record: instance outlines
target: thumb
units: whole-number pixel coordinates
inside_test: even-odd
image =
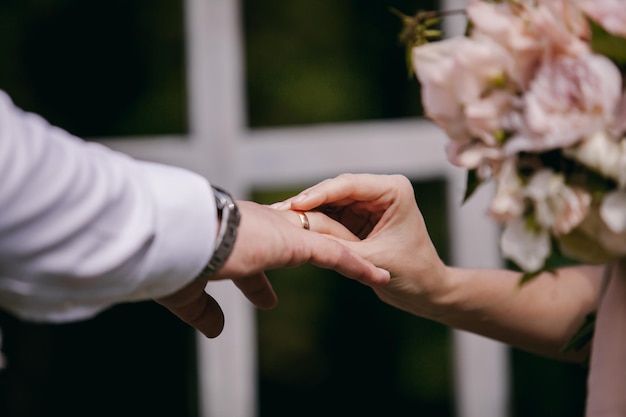
[[[203,290],[207,282],[203,280],[196,280],[173,294],[154,300],[165,307],[183,321],[196,329],[209,338],[215,338],[222,332],[224,325],[224,314],[218,302]]]

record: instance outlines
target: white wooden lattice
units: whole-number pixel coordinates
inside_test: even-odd
[[[426,121],[406,120],[255,130],[247,130],[245,117],[244,82],[239,2],[235,0],[185,0],[189,112],[189,135],[185,137],[118,138],[106,144],[139,158],[190,168],[232,191],[237,198],[247,198],[244,191],[256,186],[277,187],[313,182],[345,172],[400,173],[412,178],[445,178],[450,185],[448,194],[453,264],[458,266],[475,267],[500,266],[497,244],[497,229],[484,215],[488,195],[484,192],[462,207],[460,203],[464,186],[464,176],[449,165],[443,153],[444,138],[441,131]],[[227,325],[223,334],[213,341],[198,336],[199,395],[201,417],[256,417],[257,411],[255,315],[247,300],[228,282],[210,284],[209,289],[219,300],[225,311]],[[503,345],[468,333],[454,331],[456,404],[458,417],[504,417],[508,415],[509,376],[508,351]],[[446,8],[463,7],[464,0],[443,1]],[[446,31],[459,33],[462,23],[449,22]]]

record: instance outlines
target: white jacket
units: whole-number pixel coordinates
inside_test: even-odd
[[[205,265],[213,252],[217,221],[214,197],[206,179],[188,170],[136,160],[98,144],[81,140],[58,128],[52,126],[40,117],[17,109],[7,95],[0,90],[0,307],[24,319],[36,321],[60,322],[88,318],[116,303],[155,298],[173,292],[191,281]]]

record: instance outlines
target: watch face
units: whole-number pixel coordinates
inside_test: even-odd
[[[218,210],[221,210],[228,205],[229,205],[229,202],[233,201],[233,200],[229,193],[228,193],[219,187],[215,186],[212,186],[213,190],[216,200]]]
[[[222,195],[216,194],[216,202],[218,210],[222,211],[227,205],[227,201],[225,197]]]

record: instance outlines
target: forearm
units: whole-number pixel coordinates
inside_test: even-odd
[[[477,270],[454,268],[448,268],[450,280],[449,290],[438,300],[440,316],[431,318],[455,328],[465,330],[492,338],[530,352],[563,360],[579,361],[587,357],[588,351],[564,353],[560,351],[583,322],[585,316],[596,308],[601,286],[602,267],[584,267],[560,269],[557,274],[544,273],[519,287],[520,274],[512,271],[494,270]]]
[[[138,161],[94,143],[87,143],[47,123],[37,116],[20,111],[0,92],[0,235],[0,306],[27,319],[58,321],[86,318],[118,302],[148,299],[165,295],[188,283],[203,266],[212,252],[216,226],[215,204],[208,183],[198,175],[181,169]]]

